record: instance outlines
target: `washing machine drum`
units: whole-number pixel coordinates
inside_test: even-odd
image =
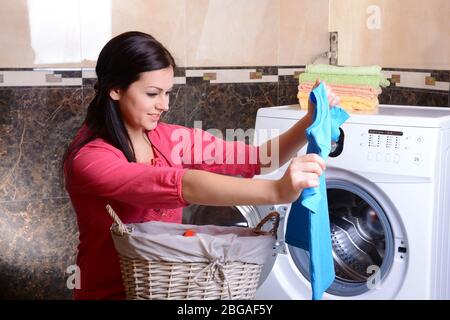
[[[392,229],[390,225],[387,212],[371,194],[364,188],[355,183],[341,180],[327,180],[327,194],[329,211],[332,248],[336,278],[334,282],[326,292],[340,296],[353,296],[361,294],[369,290],[368,284],[377,272],[380,279],[384,278],[393,263],[394,251],[394,241]],[[309,268],[309,255],[307,251],[295,247],[289,246],[290,253],[297,267],[306,278],[310,281]]]
[[[372,266],[381,266],[384,257],[385,249],[385,236],[382,224],[377,212],[366,202],[356,195],[347,191],[340,189],[328,189],[330,224],[335,265],[336,276],[342,280],[352,282],[367,281],[368,275],[367,271]]]

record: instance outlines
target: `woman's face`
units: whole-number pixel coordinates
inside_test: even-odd
[[[173,85],[174,77],[173,67],[171,67],[154,71],[142,72],[139,79],[131,84],[126,90],[117,89],[110,92],[111,99],[118,101],[121,114],[127,128],[133,130],[151,130],[156,127],[161,115],[164,111],[168,111],[169,107],[169,95]]]

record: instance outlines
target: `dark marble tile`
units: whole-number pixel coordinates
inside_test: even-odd
[[[185,107],[187,96],[187,90],[186,86],[182,85],[174,85],[173,89],[170,95],[169,110],[168,112],[164,113],[162,117],[162,121],[172,124],[183,125],[184,127],[186,120],[185,111]]]
[[[298,89],[298,83],[293,83],[291,84],[280,84],[278,87],[278,96],[277,105],[284,105],[299,104],[298,97],[297,99]]]
[[[95,92],[93,84],[91,85],[87,85],[82,87],[82,98],[83,110],[84,108],[87,112],[87,109],[90,103],[93,99],[95,95]]]
[[[81,101],[81,87],[63,87],[61,88],[15,88],[10,92],[0,89],[0,108],[9,113],[2,117],[0,131],[0,146],[3,154],[0,166],[0,201],[32,199],[66,196],[61,181],[61,161],[65,148],[81,122],[84,112]]]
[[[235,91],[240,95],[240,104],[238,107],[236,117],[236,128],[241,128],[244,130],[253,129],[255,125],[257,110],[264,107],[272,107],[277,105],[277,93],[278,87],[277,83],[256,83],[254,84],[235,84]]]
[[[83,78],[82,81],[82,85],[85,86],[92,86],[93,89],[94,86],[97,82],[97,78]]]
[[[187,68],[181,67],[176,67],[174,71],[174,76],[177,77],[184,77],[186,72],[185,73],[186,69]]]
[[[78,232],[75,215],[70,202],[68,198],[54,198],[35,201],[0,202],[0,299],[71,299],[71,293],[66,284],[69,275],[66,271],[68,267],[75,264],[78,240]]]
[[[423,89],[404,88],[396,87],[390,87],[386,88],[383,88],[382,93],[379,97],[380,104],[405,105],[421,106],[444,107],[448,107],[448,92],[442,91],[435,91]]]
[[[279,76],[279,81],[277,82],[281,85],[294,85],[298,86],[299,84],[299,79],[293,75],[282,75],[284,76]]]
[[[195,86],[188,86],[188,96],[186,106],[186,124],[189,128],[194,126],[194,121],[202,121],[202,129],[206,130],[212,128],[220,130],[225,138],[226,136],[226,129],[235,129],[240,128],[244,130],[254,127],[257,109],[261,107],[276,105],[277,83],[250,83],[228,84],[213,84],[209,85],[205,83]]]

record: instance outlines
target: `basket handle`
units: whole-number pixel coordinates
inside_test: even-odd
[[[257,234],[264,235],[271,234],[271,235],[276,237],[277,231],[279,224],[280,218],[280,214],[276,211],[272,211],[260,221],[253,231]],[[261,229],[271,218],[275,218],[275,220],[273,223],[272,228],[270,231],[266,232],[267,231],[262,231]]]
[[[121,236],[122,236],[125,234],[130,234],[130,233],[127,227],[125,226],[116,213],[109,204],[106,207],[106,209],[111,217],[118,226],[118,231]]]

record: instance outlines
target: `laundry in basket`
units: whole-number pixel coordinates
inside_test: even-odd
[[[266,216],[254,229],[238,227],[228,227],[209,225],[190,225],[153,221],[124,225],[108,204],[107,210],[115,222],[111,228],[111,232],[114,244],[121,261],[121,271],[127,299],[253,299],[257,288],[262,268],[267,259],[273,253],[274,239],[279,223],[279,214],[275,211]],[[271,231],[262,231],[263,226],[271,219],[273,224]],[[188,229],[192,231],[191,236],[183,236]]]

